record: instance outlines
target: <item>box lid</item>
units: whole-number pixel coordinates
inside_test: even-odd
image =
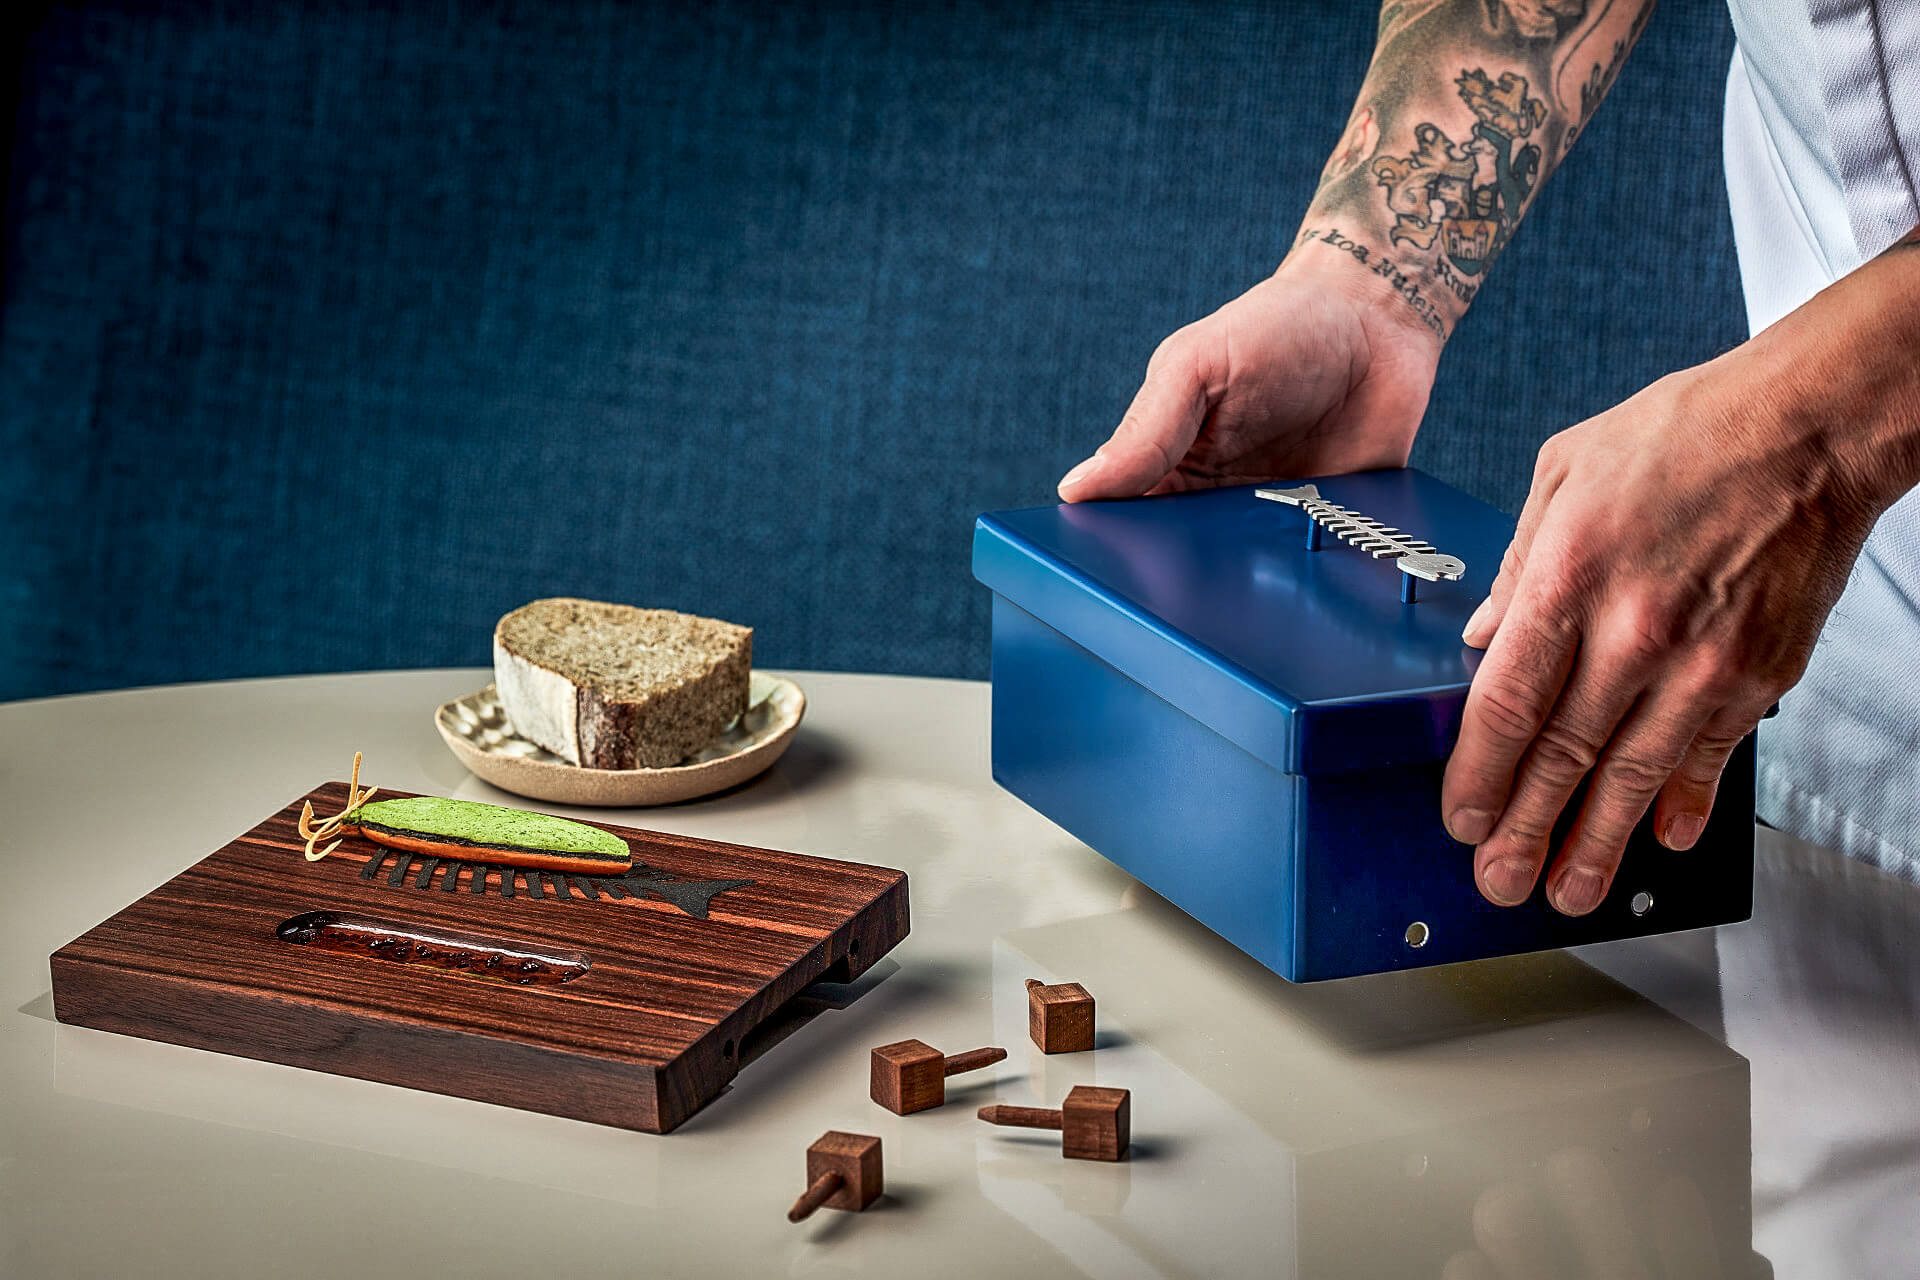
[[[1459,640],[1467,618],[1488,592],[1515,525],[1510,516],[1415,469],[1399,469],[1313,479],[1322,498],[1420,539],[1466,562],[1460,581],[1420,583],[1416,602],[1401,602],[1402,571],[1393,559],[1376,559],[1326,533],[1318,550],[1307,549],[1309,516],[1300,508],[1258,498],[1252,485],[1122,501],[1050,506],[984,514],[975,525],[974,576],[997,593],[1275,768],[1292,773],[1332,773],[1443,759],[1455,740],[1466,693],[1480,655]]]

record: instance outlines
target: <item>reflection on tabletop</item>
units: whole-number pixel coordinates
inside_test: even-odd
[[[1283,1275],[1614,1276],[1758,1277],[1770,1272],[1751,1249],[1748,1061],[1703,1031],[1562,952],[1301,986],[1288,985],[1203,932],[1154,894],[1136,890],[1130,909],[1004,935],[994,953],[997,1036],[1017,1037],[1025,1014],[1018,979],[1101,971],[1101,1026],[1123,1028],[1129,1043],[1096,1059],[1038,1058],[1026,1086],[1037,1098],[1059,1095],[1068,1083],[1121,1083],[1135,1090],[1136,1157],[1127,1183],[983,1151],[982,1188],[997,1206],[1087,1265],[1088,1274],[1203,1275],[1218,1258],[1223,1232],[1236,1233],[1235,1261]],[[1216,1138],[1238,1146],[1233,1165],[1208,1168],[1203,1205],[1148,1190],[1160,1154],[1196,1155]],[[1203,1002],[1189,995],[1201,983],[1214,988]]]
[[[1754,921],[1715,931],[1725,1041],[1753,1062],[1755,1244],[1782,1276],[1896,1276],[1920,1273],[1920,1036],[1920,886],[1777,832],[1760,831]]]

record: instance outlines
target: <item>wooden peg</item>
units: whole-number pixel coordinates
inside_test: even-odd
[[[978,1118],[995,1125],[1063,1131],[1063,1156],[1067,1158],[1114,1161],[1127,1159],[1130,1143],[1130,1091],[1123,1089],[1075,1085],[1059,1110],[994,1104],[980,1108]]]
[[[943,1105],[945,1098],[945,1078],[991,1065],[1008,1057],[1004,1048],[987,1047],[952,1056],[943,1056],[939,1051],[915,1038],[877,1047],[871,1053],[871,1097],[876,1103],[900,1116]]]
[[[883,1185],[881,1138],[838,1131],[828,1131],[808,1148],[806,1164],[807,1188],[788,1212],[789,1222],[799,1223],[821,1206],[855,1212],[865,1209],[882,1193]]]
[[[1088,1051],[1094,1048],[1095,1000],[1079,982],[1049,985],[1030,978],[1026,983],[1029,999],[1029,1034],[1034,1044],[1047,1054]]]

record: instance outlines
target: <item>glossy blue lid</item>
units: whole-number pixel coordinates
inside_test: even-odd
[[[1325,499],[1393,526],[1467,562],[1460,582],[1420,583],[1417,602],[1402,603],[1400,569],[1326,535],[1319,550],[1307,549],[1308,517],[1300,509],[1256,498],[1254,485],[1112,502],[1063,505],[987,513],[975,525],[973,574],[989,588],[1269,764],[1292,773],[1332,773],[1444,758],[1457,734],[1460,711],[1479,655],[1459,640],[1467,618],[1489,589],[1514,526],[1506,514],[1424,473],[1405,468],[1313,479]]]

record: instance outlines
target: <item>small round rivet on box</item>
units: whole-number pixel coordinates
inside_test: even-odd
[[[1646,916],[1653,908],[1653,896],[1648,892],[1643,890],[1635,894],[1630,901],[1630,909],[1635,916]]]
[[[1429,939],[1430,933],[1428,925],[1421,921],[1415,921],[1409,925],[1405,931],[1404,940],[1409,947],[1417,949],[1423,947]]]

